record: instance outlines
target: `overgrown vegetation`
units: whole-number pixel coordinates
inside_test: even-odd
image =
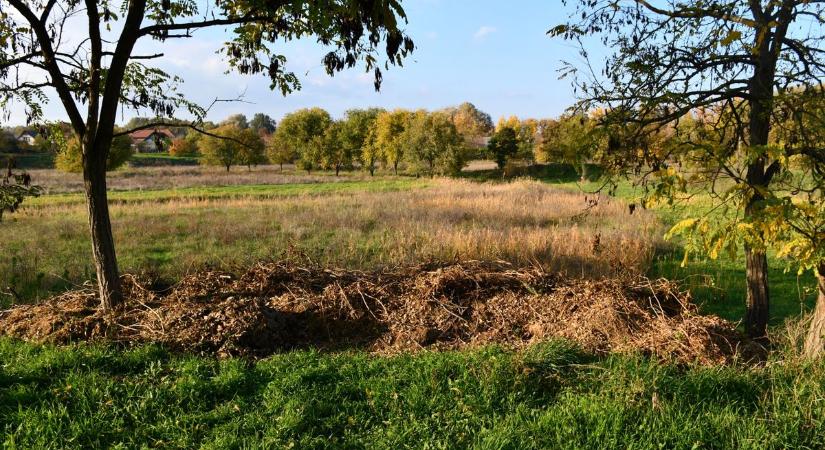
[[[116,237],[123,250],[120,255],[126,268],[132,271],[150,270],[173,280],[205,264],[236,265],[279,256],[292,245],[305,252],[315,261],[344,266],[365,268],[431,259],[499,259],[527,263],[538,261],[553,270],[567,270],[571,275],[612,273],[624,269],[643,271],[652,258],[662,230],[650,214],[629,215],[623,203],[604,201],[588,215],[580,215],[586,207],[584,195],[565,192],[534,182],[481,185],[462,181],[401,179],[397,180],[221,187],[195,187],[172,190],[112,192]],[[10,239],[0,244],[2,271],[24,297],[43,295],[51,289],[85,281],[91,269],[88,260],[76,257],[87,253],[82,195],[78,194],[44,196],[5,227]],[[591,247],[598,234],[598,253]]]

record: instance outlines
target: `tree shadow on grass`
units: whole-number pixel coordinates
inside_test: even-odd
[[[425,429],[450,436],[458,444],[469,445],[467,439],[494,423],[509,420],[519,424],[550,412],[557,414],[597,414],[599,403],[666,420],[700,420],[707,411],[736,411],[737,417],[749,416],[761,408],[760,401],[772,382],[748,371],[705,369],[666,365],[642,356],[592,356],[567,341],[553,340],[513,352],[495,346],[460,352],[427,352],[386,357],[372,356],[362,352],[324,353],[305,349],[255,361],[244,359],[223,360],[174,354],[153,345],[123,351],[111,346],[79,346],[35,352],[35,345],[6,341],[2,356],[15,360],[28,351],[31,355],[19,368],[0,368],[0,428],[14,434],[23,447],[39,435],[59,445],[108,446],[123,442],[179,442],[171,446],[196,446],[221,438],[228,428],[245,442],[255,442],[261,435],[274,433],[284,443],[296,439],[361,435],[359,440],[380,437],[389,428],[402,426],[418,444],[429,437],[415,434]],[[650,405],[654,393],[680,414],[673,415]]]
[[[741,321],[746,311],[745,264],[743,259],[732,260],[723,257],[718,260],[692,260],[684,267],[680,266],[684,256],[684,248],[670,247],[659,251],[649,273],[651,277],[662,277],[678,281],[690,292],[703,313],[714,314],[731,321]],[[788,272],[780,262],[773,260],[770,264],[768,274],[771,298],[770,325],[780,325],[787,319],[797,317],[812,310],[816,297],[815,280],[812,274],[808,273],[798,276],[793,272]]]

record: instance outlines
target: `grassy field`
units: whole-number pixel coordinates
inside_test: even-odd
[[[149,272],[173,279],[207,264],[228,267],[280,256],[293,247],[324,263],[361,267],[405,263],[425,258],[500,258],[522,263],[538,262],[574,274],[606,274],[611,268],[626,267],[685,282],[706,311],[737,321],[744,315],[744,265],[742,259],[696,260],[681,268],[683,253],[677,243],[661,242],[662,231],[691,210],[660,209],[651,214],[629,216],[621,200],[603,201],[596,214],[582,215],[583,223],[576,216],[586,209],[584,197],[599,186],[595,183],[577,184],[579,175],[569,166],[539,166],[525,170],[524,177],[541,181],[545,187],[526,181],[502,185],[500,174],[483,163],[475,163],[476,170],[465,173],[474,183],[346,173],[339,177],[323,172],[308,174],[274,166],[226,170],[208,167],[128,168],[110,173],[110,196],[121,263],[125,270]],[[29,201],[24,209],[3,225],[8,239],[0,243],[0,275],[22,300],[30,301],[94,278],[88,250],[82,181],[78,175],[48,170],[33,170],[34,178],[49,194]],[[776,325],[808,308],[813,303],[813,278],[809,273],[800,278],[784,270],[788,263],[771,258],[770,280],[773,291],[772,323]],[[630,203],[638,193],[627,183],[616,191],[618,198]],[[592,246],[598,234],[600,252],[594,253]],[[15,295],[4,295],[0,302],[9,303]]]
[[[6,448],[367,448],[371,449],[436,448],[526,449],[723,448],[751,449],[818,448],[825,446],[824,365],[773,364],[761,369],[711,368],[677,368],[630,356],[593,359],[560,342],[548,342],[519,353],[492,347],[475,351],[375,357],[360,353],[323,354],[307,351],[278,355],[256,362],[177,356],[152,346],[128,350],[86,345],[59,349],[0,340],[0,426]]]
[[[251,169],[234,167],[228,172],[223,168],[207,166],[165,166],[163,167],[128,167],[107,173],[107,186],[110,191],[164,190],[170,189],[262,185],[303,184],[314,183],[327,183],[347,181],[378,181],[398,178],[394,177],[370,177],[364,174],[347,172],[336,178],[333,174],[321,172],[308,174],[304,171],[299,172],[289,167],[282,170],[276,166],[259,166]],[[33,179],[48,194],[78,193],[83,192],[83,180],[80,174],[66,173],[51,169],[29,170]]]
[[[177,189],[117,191],[111,192],[113,224],[122,269],[134,272],[148,272],[172,280],[207,265],[233,268],[263,259],[277,258],[290,250],[299,250],[316,262],[354,268],[373,268],[432,259],[500,259],[525,264],[539,263],[552,270],[563,270],[573,275],[610,275],[619,270],[644,271],[656,253],[662,228],[651,214],[628,215],[620,202],[604,202],[584,216],[584,196],[530,181],[507,184],[481,184],[465,181],[398,178],[368,181],[205,187],[184,187]],[[7,240],[0,242],[0,253],[8,256],[0,261],[0,272],[21,299],[28,302],[94,277],[88,254],[87,219],[82,193],[51,194],[34,200],[4,225]]]
[[[379,357],[353,351],[332,354],[301,350],[256,361],[174,354],[152,345],[133,348],[83,344],[57,348],[0,338],[0,431],[4,448],[164,447],[171,448],[747,448],[825,448],[825,364],[800,363],[788,341],[780,343],[766,366],[707,368],[661,364],[643,356],[593,357],[561,342],[549,342],[518,351],[489,346],[478,350]],[[439,259],[504,259],[523,264],[540,264],[578,276],[600,276],[630,270],[685,279],[707,311],[738,320],[744,308],[742,261],[697,261],[682,270],[679,245],[659,238],[677,216],[664,210],[628,213],[626,201],[632,201],[634,191],[624,184],[615,199],[603,198],[589,210],[574,170],[553,167],[506,184],[494,170],[475,171],[465,181],[382,176],[307,174],[270,167],[225,171],[198,167],[129,168],[111,175],[112,216],[122,269],[150,273],[172,280],[207,265],[231,268],[297,251],[320,263],[363,268]],[[50,193],[31,202],[2,225],[0,278],[17,293],[2,295],[2,302],[31,301],[93,278],[81,186],[75,177],[46,170],[34,172]],[[810,280],[782,272],[781,262],[772,257],[773,334],[786,335],[782,320],[799,315]]]

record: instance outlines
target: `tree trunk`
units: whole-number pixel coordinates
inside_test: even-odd
[[[280,163],[280,171],[283,171],[283,163]]]
[[[764,251],[758,251],[746,246],[745,253],[746,253],[747,305],[747,309],[745,321],[746,330],[749,336],[756,339],[765,338],[769,316],[769,300],[768,279],[767,275],[768,267],[766,255]]]
[[[813,312],[812,321],[806,339],[804,347],[804,355],[810,358],[817,358],[825,354],[825,262],[820,262],[817,268],[818,292],[818,298]]]
[[[394,173],[397,177],[398,173],[398,161],[394,162]]]
[[[369,168],[370,175],[371,177],[374,176],[375,167],[372,164]]]
[[[336,164],[335,169],[335,176],[337,177],[339,176],[340,166]]]
[[[587,163],[588,162],[584,161],[581,164],[581,175],[580,182],[583,183],[587,181]]]
[[[92,247],[98,282],[101,308],[105,311],[110,311],[120,305],[123,299],[120,287],[119,272],[117,262],[108,206],[106,179],[106,171],[105,158],[98,158],[84,162],[84,182],[88,209]],[[102,152],[94,152],[98,155]]]
[[[750,82],[749,91],[751,98],[749,102],[748,145],[752,147],[767,145],[769,140],[773,102],[773,83],[775,75],[776,58],[770,50],[770,39],[757,39],[755,46],[756,65]],[[766,255],[761,244],[758,250],[745,244],[746,258],[747,300],[747,311],[744,324],[750,337],[765,338],[769,314],[768,267]],[[773,175],[766,167],[767,161],[765,156],[761,155],[748,164],[745,178],[752,195],[745,207],[744,217],[747,222],[759,217],[762,213],[764,197],[761,192],[768,189]]]

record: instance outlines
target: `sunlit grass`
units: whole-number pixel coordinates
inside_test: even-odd
[[[696,301],[701,305],[704,312],[718,315],[733,321],[741,320],[745,313],[745,262],[742,250],[733,258],[723,254],[715,261],[698,254],[691,255],[687,264],[683,267],[684,254],[679,239],[657,246],[658,251],[648,271],[649,276],[680,280],[685,288],[690,289]],[[778,325],[788,318],[796,317],[811,309],[816,297],[814,275],[808,272],[798,276],[791,261],[779,259],[769,252],[769,277],[771,300],[771,324]],[[584,195],[611,191],[611,186],[599,179],[579,183],[579,175],[569,166],[551,164],[526,170],[525,178],[538,179],[555,187]],[[667,230],[681,219],[691,217],[701,217],[713,209],[715,203],[706,195],[695,195],[675,202],[671,205],[661,204],[650,209],[662,223],[662,230]],[[638,206],[644,193],[644,188],[625,179],[612,189],[612,195],[628,204],[634,203]],[[501,175],[494,168],[467,174],[469,178],[501,181]]]
[[[472,351],[377,357],[361,353],[321,354],[310,350],[278,355],[256,362],[234,359],[225,361],[172,354],[153,346],[128,350],[82,345],[59,349],[0,339],[0,439],[7,448],[359,448],[382,449],[415,448],[501,448],[524,449],[557,448],[822,448],[825,444],[823,365],[772,364],[765,368],[677,368],[634,356],[591,357],[560,341],[541,344],[518,353],[493,347]]]
[[[172,280],[205,266],[232,267],[280,257],[289,250],[300,250],[315,262],[354,268],[371,268],[433,260],[472,259],[503,260],[521,264],[538,264],[576,276],[610,275],[622,270],[643,271],[650,264],[661,229],[652,214],[627,215],[623,204],[606,202],[584,215],[584,197],[535,182],[481,185],[460,180],[395,180],[185,189],[174,191],[134,191],[113,193],[112,217],[121,268],[126,271],[148,271]],[[4,226],[9,239],[0,243],[0,272],[27,302],[93,277],[85,208],[76,194],[45,196],[41,203],[26,207]]]

